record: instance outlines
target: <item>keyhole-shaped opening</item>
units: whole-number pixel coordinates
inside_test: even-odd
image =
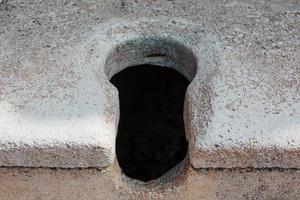
[[[113,90],[108,101],[116,102],[115,98],[119,98],[119,107],[116,106],[112,113],[115,113],[118,126],[115,126],[116,130],[116,152],[118,163],[123,173],[131,178],[146,182],[160,177],[165,174],[163,181],[176,176],[184,169],[188,156],[188,142],[191,138],[189,133],[185,133],[185,125],[189,131],[190,123],[190,114],[188,109],[184,108],[185,97],[190,95],[188,88],[189,83],[193,80],[197,70],[197,60],[192,51],[188,47],[181,43],[168,38],[150,37],[141,37],[122,42],[111,49],[106,59],[104,67],[105,73],[108,79],[116,88],[109,86],[109,90]],[[117,88],[119,96],[115,96]]]
[[[187,153],[188,144],[185,133],[183,117],[184,97],[189,82],[183,75],[171,68],[151,65],[140,65],[127,68],[116,74],[110,80],[113,85],[118,89],[120,106],[120,117],[116,142],[116,153],[119,164],[123,172],[129,177],[143,181],[149,181],[158,178],[174,167],[184,159]]]

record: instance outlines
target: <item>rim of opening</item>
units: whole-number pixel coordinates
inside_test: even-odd
[[[195,54],[186,46],[180,42],[172,40],[172,39],[156,37],[142,37],[139,38],[128,40],[117,45],[109,52],[104,65],[104,72],[109,81],[112,77],[114,75],[126,68],[131,66],[146,65],[144,64],[154,65],[172,68],[180,73],[188,79],[191,83],[197,72],[197,60]]]

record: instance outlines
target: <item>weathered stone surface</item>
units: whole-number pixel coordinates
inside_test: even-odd
[[[139,64],[158,64],[173,67],[192,80],[186,95],[185,120],[187,133],[190,141],[189,151],[190,161],[195,168],[269,167],[292,168],[300,168],[300,59],[299,55],[300,19],[300,7],[298,2],[258,1],[232,1],[228,2],[210,1],[92,1],[34,1],[10,0],[7,5],[7,9],[0,9],[0,166],[57,167],[103,167],[112,164],[115,154],[114,143],[118,118],[118,103],[117,92],[108,81],[108,77],[130,65]],[[146,57],[151,53],[162,53],[166,56]],[[197,62],[197,72],[193,67]]]
[[[79,170],[75,169],[71,170],[27,169],[18,169],[0,169],[0,199],[10,200],[21,199],[27,200],[36,199],[87,199],[104,200],[108,199],[113,200],[156,199],[167,200],[171,199],[186,200],[230,200],[243,199],[247,200],[254,199],[276,199],[280,200],[285,199],[299,199],[300,193],[300,179],[299,170],[272,170],[222,170],[197,170],[189,169],[186,175],[167,183],[163,182],[160,184],[144,184],[140,185],[127,183],[126,180],[117,179],[110,169],[104,170],[87,169]]]

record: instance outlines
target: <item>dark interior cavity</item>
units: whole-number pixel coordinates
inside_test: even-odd
[[[127,68],[113,76],[110,81],[119,90],[120,110],[120,118],[116,143],[116,153],[119,164],[122,170],[128,177],[146,182],[160,177],[183,160],[186,156],[188,143],[186,140],[183,118],[183,109],[185,93],[189,82],[185,77],[173,69],[165,67],[149,65],[141,65]]]

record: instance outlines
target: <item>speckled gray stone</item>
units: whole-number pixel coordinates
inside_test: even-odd
[[[192,81],[187,91],[185,103],[185,119],[186,131],[189,141],[189,160],[195,168],[229,168],[244,167],[267,168],[271,167],[288,168],[300,168],[300,162],[300,24],[300,7],[298,1],[231,1],[227,2],[211,1],[93,1],[52,1],[12,0],[7,3],[6,9],[0,7],[0,166],[55,167],[69,168],[78,167],[105,167],[113,162],[115,155],[115,139],[119,113],[117,90],[108,82],[111,76],[126,67],[136,64],[158,64],[176,69]],[[165,54],[155,57],[148,55],[153,54]]]

